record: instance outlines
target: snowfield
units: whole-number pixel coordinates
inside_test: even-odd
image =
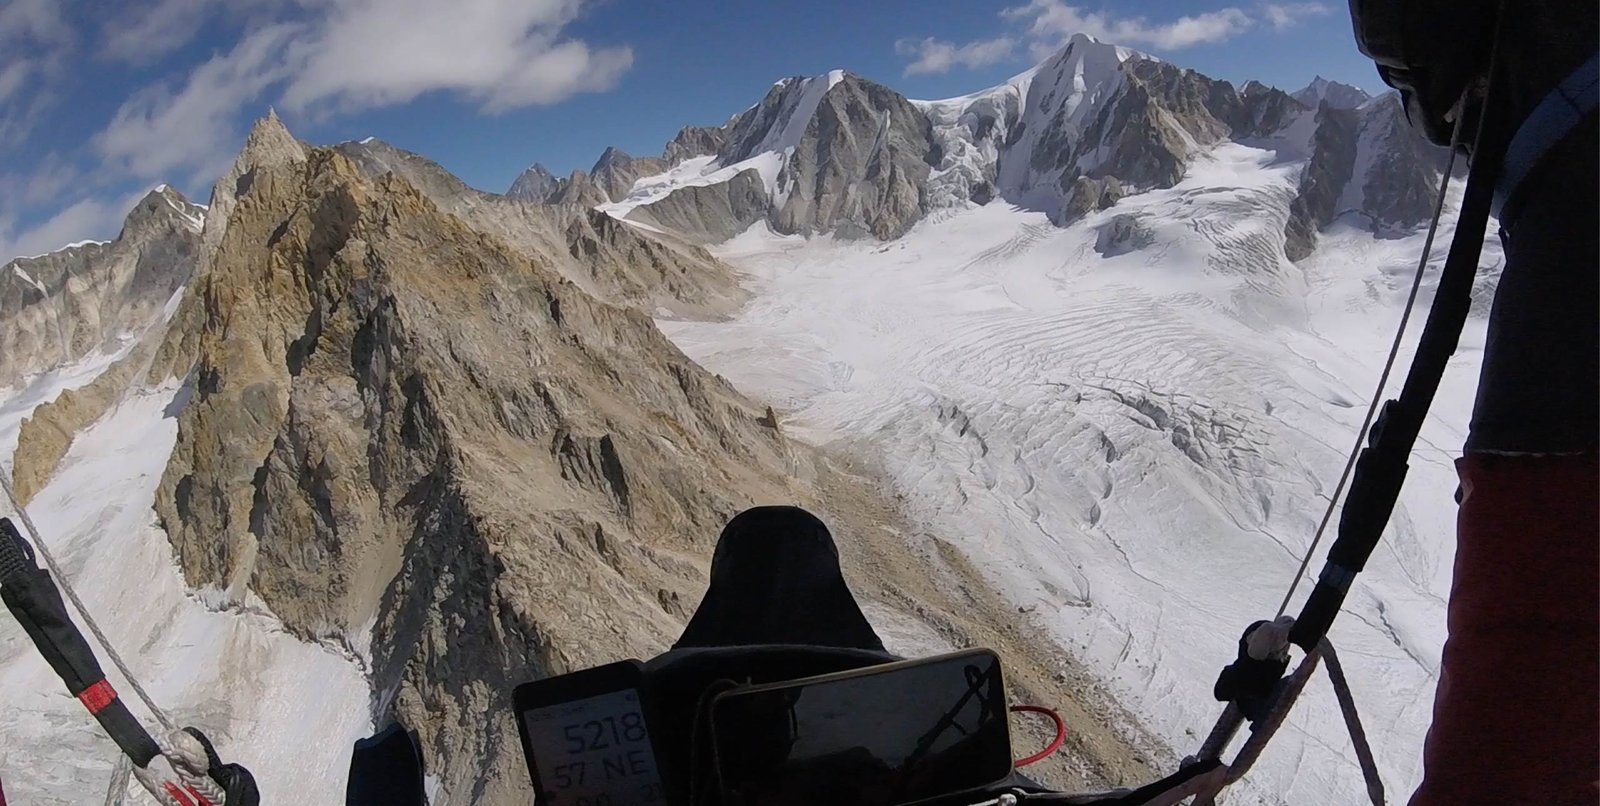
[[[1063,230],[1042,214],[999,203],[937,213],[900,240],[888,243],[777,236],[761,224],[713,250],[747,273],[754,298],[732,322],[659,321],[690,357],[785,410],[785,426],[813,440],[842,446],[879,463],[915,518],[943,537],[955,539],[1039,630],[1092,665],[1179,757],[1195,750],[1220,711],[1209,690],[1247,623],[1272,616],[1327,504],[1379,373],[1421,246],[1421,233],[1387,241],[1339,223],[1324,235],[1317,254],[1296,267],[1282,253],[1282,230],[1303,154],[1227,143],[1199,161],[1178,187],[1137,195]],[[1333,630],[1390,792],[1399,798],[1416,784],[1443,637],[1452,555],[1454,456],[1464,438],[1482,341],[1482,321],[1473,321],[1440,394],[1392,525]],[[1231,803],[1342,804],[1365,800],[1361,777],[1330,690],[1318,679],[1247,782],[1235,788]],[[1450,231],[1442,231],[1421,303],[1425,307]]]

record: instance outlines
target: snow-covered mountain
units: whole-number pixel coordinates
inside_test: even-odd
[[[133,207],[115,241],[79,243],[45,255],[15,259],[0,268],[0,383],[77,361],[92,352],[113,353],[147,326],[189,280],[197,265],[204,206],[192,204],[173,188],[161,184]]]
[[[1329,101],[1318,108],[1311,155],[1301,175],[1286,234],[1288,255],[1294,260],[1310,255],[1317,232],[1342,216],[1353,216],[1376,234],[1395,234],[1408,232],[1432,216],[1439,177],[1447,162],[1448,152],[1435,146],[1408,125],[1398,95],[1391,93],[1367,100],[1354,108],[1342,108]]]
[[[1308,86],[1292,94],[1293,98],[1309,108],[1315,109],[1325,102],[1338,109],[1353,109],[1367,102],[1372,96],[1361,88],[1326,79],[1318,74]]]
[[[270,793],[337,787],[345,758],[327,756],[394,710],[422,731],[440,803],[513,802],[527,793],[502,715],[514,679],[662,648],[693,607],[719,520],[749,501],[799,500],[836,524],[850,580],[893,649],[915,655],[970,643],[999,646],[1017,683],[1068,714],[1073,739],[1049,780],[1076,787],[1134,784],[1194,749],[1220,708],[1208,692],[1244,624],[1270,614],[1308,541],[1371,392],[1442,167],[1441,154],[1410,132],[1395,100],[1320,80],[1294,95],[1252,81],[1239,86],[1081,35],[1047,60],[1001,85],[947,100],[917,101],[847,71],[784,79],[722,125],[686,127],[655,157],[605,150],[592,169],[557,178],[535,163],[504,196],[472,189],[431,160],[372,139],[320,149],[299,142],[269,113],[203,208],[163,190],[142,201],[117,241],[14,262],[0,278],[0,460],[26,479],[41,521],[161,697],[257,769]],[[1413,784],[1438,661],[1450,564],[1450,459],[1464,432],[1482,327],[1476,319],[1437,406],[1389,533],[1335,630],[1392,792]],[[0,721],[0,774],[29,802],[78,802],[103,795],[110,753],[86,728],[59,746],[47,740],[80,717],[11,625],[0,625],[0,682],[26,695]],[[1362,784],[1330,696],[1317,684],[1232,803],[1341,804],[1357,799]]]
[[[763,219],[780,232],[836,232],[852,236],[895,238],[926,212],[923,190],[934,148],[930,123],[904,95],[838,69],[821,76],[779,80],[759,103],[739,114],[718,130],[687,129],[667,147],[668,154],[713,147],[717,150],[684,159],[665,172],[639,179],[623,196],[602,207],[614,215],[710,241],[722,240]]]
[[[686,128],[663,152],[664,171],[603,188],[604,209],[618,216],[712,241],[724,239],[760,219],[779,232],[893,239],[931,211],[999,200],[1043,211],[1060,223],[1111,205],[1124,194],[1176,184],[1194,154],[1220,141],[1270,136],[1286,127],[1307,109],[1284,93],[1253,82],[1241,89],[1140,53],[1079,35],[1052,58],[998,87],[947,101],[912,101],[886,87],[845,71],[781,80],[757,103],[720,127]]]
[[[1286,126],[1303,109],[1280,91],[1255,84],[1240,93],[1231,85],[1134,51],[1077,34],[1057,55],[1001,86],[975,95],[922,105],[935,120],[944,157],[929,193],[949,204],[962,198],[961,190],[971,188],[1022,207],[1042,211],[1061,223],[1107,208],[1128,193],[1171,186],[1180,180],[1194,156],[1217,142],[1269,136]],[[954,190],[942,187],[941,179],[955,183]]]

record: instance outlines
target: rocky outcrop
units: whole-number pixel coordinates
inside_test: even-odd
[[[664,237],[648,237],[634,227],[595,209],[573,210],[562,234],[569,258],[588,271],[586,287],[616,287],[618,276],[625,279],[614,298],[626,304],[656,313],[665,311],[678,315],[705,317],[721,316],[736,309],[746,296],[729,267],[700,248]]]
[[[1363,142],[1373,153],[1369,168],[1362,180],[1360,209],[1373,223],[1373,231],[1408,230],[1426,222],[1432,216],[1440,176],[1448,161],[1448,151],[1431,143],[1408,123],[1398,95],[1389,94],[1373,100],[1365,109]]]
[[[1112,257],[1137,251],[1153,244],[1155,240],[1154,234],[1138,215],[1124,213],[1112,217],[1110,221],[1100,226],[1096,238],[1095,251],[1104,257]]]
[[[1285,227],[1285,250],[1291,260],[1302,260],[1314,250],[1317,233],[1346,214],[1353,223],[1376,233],[1406,232],[1431,218],[1440,173],[1444,170],[1449,152],[1430,143],[1407,124],[1397,95],[1392,93],[1374,98],[1355,109],[1341,108],[1327,101],[1319,108],[1311,155],[1301,176]]]
[[[545,198],[547,203],[587,207],[592,207],[604,204],[609,200],[605,194],[593,181],[586,171],[574,170],[569,176],[558,180],[555,186]]]
[[[544,202],[558,184],[558,180],[541,164],[535,163],[516,178],[506,193],[508,197],[524,201]]]
[[[768,215],[770,202],[758,171],[751,169],[739,173],[731,180],[713,185],[693,186],[676,190],[661,200],[640,206],[629,213],[628,218],[707,242],[721,241],[734,236]]]
[[[376,178],[391,173],[404,178],[441,207],[479,230],[497,236],[596,296],[611,302],[654,311],[661,308],[683,316],[718,316],[732,310],[743,297],[731,269],[698,247],[638,231],[586,206],[522,201],[473,189],[431,160],[373,139],[365,142],[340,144],[336,149],[354,161],[366,175]]]
[[[638,179],[665,171],[669,166],[658,158],[636,158],[615,147],[607,147],[590,171],[590,179],[609,201],[621,200],[626,197]]]
[[[1353,175],[1358,147],[1358,114],[1354,111],[1323,103],[1318,112],[1312,155],[1301,175],[1296,196],[1292,201],[1285,232],[1285,250],[1290,260],[1302,260],[1314,250],[1317,233],[1337,216],[1341,198]]]
[[[727,146],[726,137],[727,124],[721,127],[710,127],[692,126],[683,128],[666,146],[661,160],[667,165],[673,165],[688,159],[719,154]]]
[[[1048,137],[1032,156],[1036,172],[1056,168],[1068,175],[1089,149],[1104,149],[1105,156],[1085,172],[1092,177],[1117,176],[1125,183],[1141,189],[1169,187],[1179,182],[1197,150],[1228,139],[1238,140],[1270,133],[1287,122],[1288,113],[1300,108],[1283,93],[1265,88],[1244,96],[1227,82],[1214,80],[1192,71],[1153,59],[1129,59],[1120,66],[1125,82],[1121,96],[1076,141],[1077,148],[1054,148]],[[1069,136],[1061,145],[1075,144]]]
[[[401,149],[375,137],[362,140],[341,143],[333,147],[355,163],[363,173],[375,178],[392,173],[405,179],[444,209],[465,208],[480,200],[505,198],[473,188],[433,160],[417,153]]]
[[[832,232],[845,237],[870,236],[884,241],[903,235],[925,212],[923,188],[937,158],[929,120],[903,96],[884,86],[847,74],[824,94],[799,143],[779,176],[779,192],[787,196],[770,218],[776,231],[784,233]]]
[[[306,147],[292,136],[273,110],[269,109],[266,115],[254,123],[238,158],[215,184],[206,212],[202,255],[208,256],[215,252],[224,235],[238,197],[248,192],[253,183],[257,171],[305,162]]]
[[[774,86],[762,101],[734,118],[714,136],[706,130],[684,130],[668,149],[684,152],[720,143],[709,171],[738,169],[716,183],[684,186],[660,199],[634,208],[631,215],[645,221],[680,221],[691,228],[679,230],[698,240],[722,240],[764,216],[775,231],[788,234],[833,233],[842,237],[895,238],[907,231],[928,210],[924,186],[940,156],[927,115],[903,96],[883,86],[840,70],[823,76],[785,79]],[[751,217],[756,188],[760,188],[762,215]]]
[[[94,351],[113,353],[160,318],[195,273],[201,254],[201,221],[207,210],[191,203],[174,189],[163,185],[142,198],[129,213],[116,240],[106,243],[86,243],[36,257],[20,258],[0,268],[0,387],[11,385],[29,374],[73,362]]]
[[[638,178],[659,173],[667,169],[670,164],[660,159],[634,157],[615,147],[607,147],[589,172],[575,170],[567,178],[557,179],[541,165],[536,163],[519,175],[505,195],[521,201],[576,205],[590,207],[625,198]]]
[[[374,690],[398,690],[396,709],[423,734],[449,802],[500,802],[528,795],[512,720],[484,721],[484,714],[509,713],[509,694],[517,681],[664,646],[681,623],[659,603],[696,597],[693,569],[666,548],[706,543],[735,509],[756,498],[788,499],[781,469],[805,465],[760,419],[764,412],[688,361],[639,313],[601,303],[503,240],[473,230],[393,172],[373,180],[339,152],[316,149],[303,164],[254,169],[214,260],[187,305],[200,312],[193,399],[180,416],[178,440],[156,504],[190,584],[254,590],[297,634],[365,647],[370,640]]]
[[[1253,81],[1248,81],[1239,89],[1240,108],[1230,122],[1234,136],[1246,139],[1271,137],[1291,124],[1308,110],[1318,107],[1303,103],[1278,89]]]
[[[1109,176],[1099,179],[1095,179],[1085,176],[1079,176],[1068,194],[1066,203],[1063,209],[1063,218],[1069,221],[1081,218],[1092,213],[1109,209],[1121,199],[1123,194],[1120,181],[1115,177]]]

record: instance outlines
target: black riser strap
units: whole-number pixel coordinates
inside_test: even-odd
[[[1391,516],[1408,471],[1405,453],[1389,454],[1374,448],[1363,449],[1358,460],[1345,506],[1341,513],[1337,539],[1329,550],[1327,560],[1353,572],[1361,571],[1380,539],[1383,531]]]
[[[35,568],[13,570],[0,592],[0,598],[74,697],[80,698],[123,752],[141,767],[146,767],[160,750],[154,741],[112,691],[110,701],[102,703],[84,694],[98,686],[105,686],[105,676],[91,648],[68,615],[60,593],[46,570]]]
[[[1386,403],[1369,436],[1369,444],[1358,460],[1340,518],[1337,541],[1329,549],[1328,562],[1289,635],[1291,642],[1309,651],[1320,643],[1341,608],[1355,574],[1362,570],[1377,545],[1396,505],[1410,456],[1471,309],[1471,297],[1503,153],[1504,133],[1480,130],[1451,246],[1442,268],[1437,291],[1399,398]]]
[[[119,697],[94,714],[97,721],[122,751],[139,767],[147,767],[160,752],[159,747],[143,726],[131,713]]]
[[[4,586],[12,579],[36,567],[31,548],[18,532],[10,520],[6,518],[0,518],[0,586]]]
[[[47,662],[75,696],[104,677],[95,655],[68,615],[61,595],[46,571],[36,568],[13,578],[0,592],[0,598],[24,629]]]

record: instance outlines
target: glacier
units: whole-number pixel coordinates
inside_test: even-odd
[[[1028,619],[1041,640],[1054,640],[1087,662],[1174,752],[1167,764],[1196,749],[1221,709],[1209,690],[1246,624],[1273,615],[1308,544],[1360,426],[1413,274],[1423,234],[1381,239],[1346,221],[1329,227],[1316,254],[1296,266],[1283,256],[1281,235],[1303,155],[1292,139],[1279,144],[1222,144],[1197,160],[1180,185],[1132,196],[1065,229],[1052,226],[1045,214],[1000,203],[944,210],[888,243],[774,235],[762,224],[713,250],[751,277],[752,302],[730,322],[658,321],[692,358],[787,411],[785,427],[875,463],[927,531],[953,537]],[[1390,792],[1406,793],[1416,784],[1443,638],[1452,557],[1454,457],[1464,437],[1483,339],[1483,321],[1473,320],[1428,420],[1400,506],[1334,630]],[[1362,780],[1330,690],[1317,680],[1250,777],[1232,790],[1231,803],[1340,804],[1365,798]],[[1106,258],[1094,249],[1103,228],[1128,215],[1150,231],[1149,245]],[[1444,254],[1430,260],[1421,303],[1427,305]]]

